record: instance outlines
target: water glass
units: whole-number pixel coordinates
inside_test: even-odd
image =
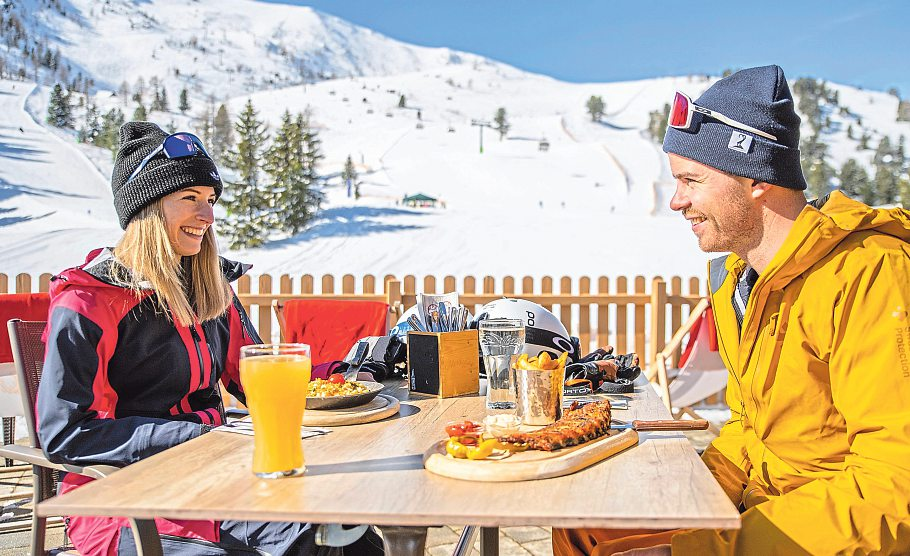
[[[511,357],[521,351],[525,342],[525,330],[523,322],[518,319],[499,318],[482,320],[479,325],[479,339],[487,377],[487,389],[486,404],[488,412],[514,412],[516,405],[515,376],[510,364]]]
[[[254,429],[253,472],[260,478],[272,479],[303,474],[305,470],[300,428],[302,424],[311,370],[310,346],[305,344],[261,344],[241,347],[240,357],[240,376]]]

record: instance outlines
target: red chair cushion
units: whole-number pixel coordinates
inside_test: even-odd
[[[12,352],[7,325],[7,321],[16,318],[29,321],[48,321],[49,295],[45,293],[19,293],[17,294],[0,294],[0,363],[8,363],[13,361]]]
[[[287,301],[283,308],[284,341],[294,343],[304,343],[310,345],[313,364],[315,365],[343,359],[357,340],[369,336],[380,336],[386,334],[388,307],[386,303],[373,301],[304,299]]]

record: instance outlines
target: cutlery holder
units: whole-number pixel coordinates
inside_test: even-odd
[[[408,336],[408,375],[410,391],[434,395],[443,398],[474,394],[479,394],[479,339],[477,330],[463,330],[465,331],[434,333],[409,331]]]

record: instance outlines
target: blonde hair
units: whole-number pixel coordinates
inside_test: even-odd
[[[231,302],[231,290],[221,270],[213,227],[209,227],[204,234],[200,252],[194,256],[182,257],[175,251],[168,236],[161,199],[142,209],[129,223],[124,234],[114,250],[114,256],[121,265],[114,265],[113,278],[133,290],[139,298],[142,294],[143,282],[148,282],[157,294],[158,307],[166,315],[182,325],[189,326],[194,322],[194,316],[198,316],[199,321],[211,320],[224,314]]]

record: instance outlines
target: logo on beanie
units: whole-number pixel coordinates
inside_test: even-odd
[[[739,152],[748,153],[752,143],[752,137],[743,133],[738,131],[733,131],[731,137],[728,143],[728,148]]]
[[[217,171],[211,171],[210,174],[211,177],[216,180],[220,181],[220,176]]]

